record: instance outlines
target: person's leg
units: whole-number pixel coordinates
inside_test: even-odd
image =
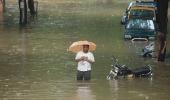
[[[77,71],[77,80],[83,80],[83,72],[81,71]]]
[[[84,80],[91,80],[91,71],[87,71],[85,72],[84,73]]]

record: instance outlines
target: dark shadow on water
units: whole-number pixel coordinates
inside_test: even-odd
[[[166,55],[166,59],[170,59],[170,54],[169,51]]]

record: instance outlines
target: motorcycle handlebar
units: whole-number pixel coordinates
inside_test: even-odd
[[[127,65],[123,65],[119,64],[118,59],[114,56],[112,56],[112,60],[113,62],[112,67],[116,65],[116,66],[120,68],[121,67],[125,67]]]
[[[118,62],[118,59],[114,56],[112,56],[112,61],[114,61]]]
[[[112,56],[112,60],[113,62],[112,67],[116,65],[120,66],[118,62],[118,59],[114,56]]]

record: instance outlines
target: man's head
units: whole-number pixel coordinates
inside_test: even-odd
[[[83,45],[83,52],[86,53],[89,51],[89,45]]]

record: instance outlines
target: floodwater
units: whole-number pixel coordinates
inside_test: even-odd
[[[7,12],[0,16],[0,100],[170,100],[170,89],[169,85],[170,81],[170,48],[168,44],[168,51],[166,63],[157,63],[155,59],[149,58],[144,59],[139,56],[142,47],[148,44],[148,42],[132,43],[133,42],[123,40],[123,35],[124,28],[120,24],[120,18],[127,5],[128,0],[61,0],[39,0],[39,8],[38,17],[36,20],[32,20],[27,26],[23,28],[18,26],[18,11],[17,2],[14,0],[7,0]],[[76,63],[74,60],[75,54],[67,51],[67,49],[71,43],[79,40],[87,40],[95,42],[97,45],[97,49],[94,53],[96,62],[93,66],[92,75],[92,80],[89,82],[78,82],[75,80],[76,68]],[[111,56],[113,55],[118,58],[120,62],[134,68],[150,64],[153,69],[154,74],[152,78],[124,79],[110,81],[105,79],[111,68]],[[168,43],[170,43],[170,35],[168,35]]]

